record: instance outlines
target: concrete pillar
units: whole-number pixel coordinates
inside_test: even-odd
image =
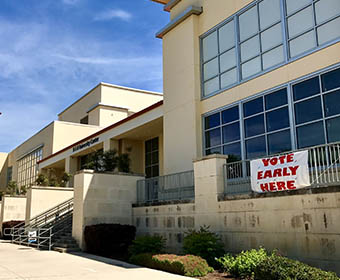
[[[206,225],[210,226],[211,230],[216,231],[219,229],[219,223],[217,218],[216,220],[216,214],[218,211],[218,196],[224,193],[224,183],[223,166],[226,162],[227,156],[215,154],[198,159],[194,161],[195,190],[195,204],[196,218],[195,225],[198,230],[200,226]]]
[[[115,149],[118,151],[119,147],[118,148],[119,144],[118,146],[118,140],[108,139],[104,141],[104,143],[103,148],[104,152]]]
[[[70,156],[65,159],[65,172],[70,173],[72,176],[69,183],[68,182],[67,187],[72,187],[74,184],[74,176],[78,169],[78,158]]]

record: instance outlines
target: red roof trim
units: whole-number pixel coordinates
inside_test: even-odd
[[[82,139],[75,143],[41,160],[37,162],[39,164],[63,152],[90,139],[99,135],[120,125],[148,112],[162,105],[163,105],[163,100],[162,100],[128,117],[103,129]]]

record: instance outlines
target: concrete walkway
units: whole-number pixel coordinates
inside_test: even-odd
[[[184,277],[163,272],[134,266],[126,263],[83,253],[65,254],[52,251],[42,251],[22,246],[11,244],[0,240],[0,280],[24,279],[27,280],[31,279],[44,280],[82,280],[93,279],[104,280],[108,279],[113,280],[168,280],[177,280],[194,279],[192,278]]]

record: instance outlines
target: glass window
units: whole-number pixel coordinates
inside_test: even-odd
[[[238,106],[235,106],[235,107],[225,110],[222,113],[222,123],[227,123],[238,120],[239,118],[239,111]]]
[[[253,100],[245,103],[243,105],[244,117],[247,117],[258,113],[263,112],[263,98],[261,97],[258,98]]]
[[[240,33],[240,37],[241,41],[242,41],[257,33],[258,31],[258,18],[257,7],[256,5],[239,16]]]
[[[266,145],[265,136],[260,136],[262,137],[259,137],[248,140],[245,141],[246,149],[246,155],[247,159],[260,158],[258,157],[265,156],[266,154]]]
[[[248,40],[241,44],[241,60],[244,61],[245,61],[259,54],[260,52],[259,36],[256,36]]]
[[[40,149],[36,150],[29,154],[24,157],[18,161],[18,181],[17,179],[18,186],[27,186],[25,187],[32,185],[35,181],[38,174],[38,171],[36,167],[37,166],[37,162],[41,160],[42,158],[42,148],[38,148]]]
[[[236,57],[235,48],[232,49],[226,52],[220,56],[220,66],[221,72],[225,72],[227,70],[236,66]]]
[[[217,75],[218,75],[219,71],[218,66],[218,58],[216,58],[212,60],[205,64],[204,65],[204,80],[207,80]]]
[[[291,41],[290,42],[289,44],[290,56],[293,57],[297,56],[312,49],[316,47],[316,43],[314,31],[311,31]]]
[[[221,87],[223,88],[233,84],[237,82],[237,71],[235,68],[221,75]]]
[[[315,77],[302,82],[301,82],[293,86],[293,90],[294,98],[295,101],[306,98],[307,97],[315,95],[320,93],[320,90],[319,77]]]
[[[264,120],[264,115],[262,114],[251,118],[249,118],[244,121],[245,131],[245,137],[250,137],[265,133]]]
[[[262,51],[266,51],[272,48],[281,44],[282,44],[282,31],[281,24],[279,23],[263,32],[261,34]]]
[[[312,6],[309,6],[309,7],[288,18],[288,30],[289,36],[290,38],[294,37],[299,34],[310,29],[314,26],[313,21],[313,10]]]
[[[223,52],[231,48],[235,45],[235,39],[234,26],[234,22],[232,21],[222,26],[219,30],[219,36],[220,52]]]
[[[205,118],[205,129],[207,129],[215,127],[220,125],[220,113],[215,113],[217,114],[214,114]]]
[[[339,29],[340,23],[340,17],[338,17],[330,22],[321,26],[317,29],[318,38],[318,42],[320,46],[321,45],[329,42],[335,39],[340,37],[340,27]]]
[[[280,12],[280,0],[265,0],[261,2],[260,2],[259,6],[260,22],[260,26],[262,30],[267,27],[268,27],[276,22],[280,21],[281,17]]]
[[[317,24],[319,24],[335,16],[340,14],[340,1],[338,0],[322,0],[315,3],[316,18]]]
[[[156,177],[159,176],[159,141],[158,137],[145,141],[145,172],[146,178]]]
[[[245,79],[260,72],[261,70],[261,61],[260,57],[255,58],[247,62],[242,65],[242,77]]]
[[[275,154],[284,152],[289,151],[292,149],[291,142],[290,134],[290,130],[287,130],[276,133],[275,133],[268,135],[268,153],[271,154]]]
[[[340,87],[340,69],[336,69],[323,75],[321,75],[322,85],[322,87],[324,91],[328,91]]]
[[[340,90],[324,95],[324,106],[325,116],[327,117],[335,115],[340,114]]]
[[[221,147],[214,147],[216,148],[207,149],[206,151],[206,155],[217,154],[221,154]]]
[[[242,157],[241,156],[241,147],[240,143],[236,143],[232,144],[223,146],[223,154],[228,155],[228,163],[233,162],[240,161]]]
[[[287,89],[285,88],[272,93],[265,96],[265,106],[267,110],[271,109],[287,104]]]
[[[207,147],[211,147],[216,146],[221,144],[221,132],[220,128],[216,128],[218,129],[214,129],[210,131],[207,131],[206,134],[206,145]]]
[[[319,96],[307,100],[302,102],[296,103],[295,106],[295,116],[296,124],[300,124],[322,118],[322,113],[321,100],[320,96]]]
[[[268,52],[263,55],[263,69],[267,69],[274,66],[279,64],[283,62],[284,61],[284,57],[283,48],[282,46],[279,47],[274,49]]]
[[[223,126],[222,128],[223,132],[223,143],[228,143],[240,140],[240,129],[239,122],[237,122],[232,124]]]
[[[298,10],[311,3],[312,0],[286,0],[287,14],[289,15],[294,12]]]
[[[318,122],[299,127],[297,129],[297,140],[298,148],[304,148],[322,144],[326,143],[325,142],[324,131],[323,122],[321,121],[319,122]]]
[[[284,108],[279,109],[266,113],[267,129],[268,133],[269,132],[289,127],[289,118],[288,107],[284,107]]]
[[[340,117],[338,117],[336,118],[330,119],[326,121],[327,133],[327,138],[329,143],[336,142],[340,141]]]
[[[219,90],[219,77],[217,77],[213,79],[206,82],[205,81],[204,87],[204,91],[205,95],[208,95],[218,90]]]
[[[203,61],[206,61],[216,56],[217,56],[218,52],[217,36],[217,32],[215,31],[206,37],[202,40],[203,48]]]

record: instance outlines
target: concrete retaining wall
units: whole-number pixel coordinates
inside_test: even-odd
[[[24,221],[25,217],[26,203],[26,197],[22,196],[3,196],[1,205],[0,220],[0,231],[2,230],[2,226],[3,222],[11,221],[13,220],[20,221]]]

